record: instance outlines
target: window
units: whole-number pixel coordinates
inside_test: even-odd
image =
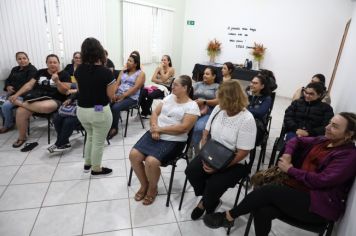
[[[173,16],[173,11],[169,9],[140,3],[136,1],[123,1],[123,57],[125,61],[130,53],[135,50],[139,51],[141,56],[141,64],[159,62],[162,55],[165,54],[171,54],[172,50],[172,38]]]
[[[0,27],[3,31],[0,35],[0,54],[2,58],[0,61],[0,80],[6,79],[10,72],[11,68],[17,65],[15,59],[15,53],[19,51],[25,51],[29,56],[30,62],[39,69],[46,67],[45,59],[48,54],[53,53],[57,54],[61,60],[62,67],[71,62],[72,54],[76,51],[80,51],[81,44],[86,37],[94,37],[101,41],[104,46],[106,42],[105,21],[105,0],[78,0],[74,1],[60,0],[49,1],[47,0],[34,0],[30,1],[18,0],[1,0],[0,9]]]

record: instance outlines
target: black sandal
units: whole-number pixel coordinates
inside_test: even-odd
[[[111,129],[108,134],[107,136],[107,140],[110,140],[111,139],[118,134],[118,130],[116,129]]]
[[[31,143],[26,143],[24,147],[24,148],[21,149],[21,152],[26,152],[30,151],[36,147],[37,145],[38,147],[38,142],[35,142]]]
[[[22,146],[26,141],[26,138],[25,140],[17,139],[16,142],[15,141],[12,145],[13,148],[18,148]]]

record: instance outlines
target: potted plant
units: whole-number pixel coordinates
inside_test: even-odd
[[[207,48],[207,53],[210,58],[210,63],[214,63],[215,61],[216,56],[220,54],[221,50],[221,44],[218,40],[214,39],[214,40],[209,41]]]
[[[260,64],[264,57],[264,56],[266,49],[263,45],[264,44],[259,44],[255,42],[253,47],[252,50],[251,54],[253,55],[255,63],[255,69],[258,70],[260,69]]]

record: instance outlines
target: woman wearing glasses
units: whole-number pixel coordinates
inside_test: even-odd
[[[304,94],[303,98],[293,101],[291,105],[287,109],[285,113],[284,121],[284,125],[286,130],[286,141],[296,136],[300,137],[309,136],[316,136],[323,135],[325,130],[324,128],[328,123],[333,116],[334,115],[332,107],[329,104],[321,102],[322,96],[325,92],[325,86],[321,83],[309,83],[304,90]]]

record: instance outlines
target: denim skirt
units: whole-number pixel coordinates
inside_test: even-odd
[[[151,134],[148,130],[133,147],[146,156],[152,156],[159,160],[162,163],[168,162],[178,156],[183,150],[185,146],[186,142],[169,141],[163,140],[154,140]]]

